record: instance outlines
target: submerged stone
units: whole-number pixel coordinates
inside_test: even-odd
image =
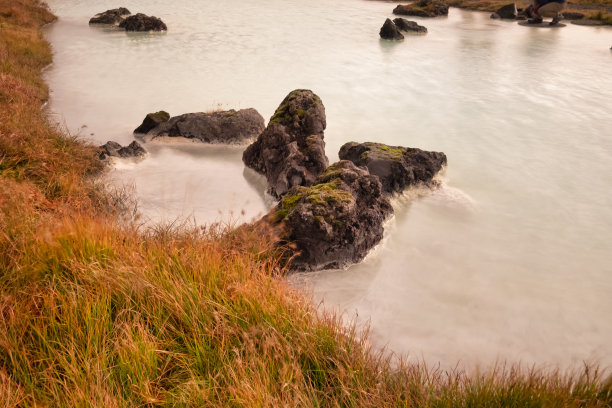
[[[403,18],[395,18],[393,21],[398,28],[403,31],[407,31],[419,33],[427,33],[427,28],[425,27],[420,25],[414,21],[410,21]]]
[[[142,32],[151,31],[166,31],[167,27],[165,23],[160,19],[154,16],[148,16],[142,13],[138,13],[124,19],[119,25],[120,28],[123,28],[127,31],[138,31]]]
[[[89,20],[89,24],[109,24],[116,25],[122,22],[125,18],[125,16],[132,14],[127,8],[119,7],[121,8],[111,9],[97,14]]]
[[[99,146],[98,151],[99,157],[102,161],[110,157],[125,158],[132,158],[141,157],[146,154],[146,150],[136,141],[134,141],[127,146],[123,147],[119,143],[112,141],[108,141],[106,144]]]

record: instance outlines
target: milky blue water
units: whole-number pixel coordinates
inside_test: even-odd
[[[310,88],[321,97],[326,108],[328,126],[325,136],[328,155],[333,162],[341,145],[349,141],[373,141],[446,152],[449,165],[441,177],[444,187],[435,192],[413,191],[394,200],[395,218],[389,222],[385,241],[364,262],[344,270],[293,276],[290,281],[313,293],[314,301],[371,326],[373,344],[434,364],[490,365],[497,359],[564,367],[579,366],[584,361],[612,365],[612,114],[612,29],[572,26],[554,29],[539,29],[491,19],[487,14],[451,9],[448,18],[414,19],[429,28],[428,35],[409,35],[400,43],[379,40],[378,31],[395,3],[360,0],[277,0],[216,2],[210,1],[130,1],[120,4],[108,1],[50,0],[50,6],[60,19],[45,31],[54,48],[54,63],[45,74],[52,91],[50,106],[54,117],[73,132],[99,143],[114,140],[127,144],[146,113],[163,109],[174,115],[204,110],[254,107],[268,119],[286,94],[296,88]],[[245,222],[266,212],[273,203],[264,195],[265,181],[242,166],[241,148],[181,143],[145,143],[150,154],[141,162],[119,162],[109,176],[115,184],[132,186],[143,217],[151,222],[189,218],[198,222]],[[162,17],[170,29],[164,34],[125,33],[88,26],[87,21],[95,13],[119,6]]]

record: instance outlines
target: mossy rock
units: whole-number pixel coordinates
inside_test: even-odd
[[[168,112],[162,110],[154,113],[147,114],[142,123],[139,127],[134,130],[134,133],[147,133],[151,130],[156,127],[160,124],[165,122],[169,120],[170,116]]]

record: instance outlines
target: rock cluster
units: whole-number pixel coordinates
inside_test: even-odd
[[[125,158],[135,158],[144,156],[146,154],[146,150],[136,141],[134,141],[127,146],[123,147],[119,143],[112,141],[108,141],[106,144],[99,146],[98,151],[99,158],[102,160],[105,160],[110,157]]]
[[[182,137],[208,143],[243,144],[251,141],[264,130],[264,119],[254,108],[249,109],[221,111],[206,113],[202,112],[185,114],[173,117],[164,111],[148,114],[141,125],[133,131],[137,133],[143,133],[149,135],[153,139],[164,136],[173,137]]]
[[[121,7],[116,9],[111,9],[101,13],[97,14],[89,20],[89,24],[105,24],[117,26],[126,30],[127,31],[166,31],[168,26],[160,19],[154,16],[150,16],[140,13],[133,15],[127,8]]]
[[[393,211],[388,199],[382,192],[380,180],[364,168],[360,168],[348,161],[339,161],[331,166],[315,180],[314,185],[309,187],[297,186],[288,191],[277,206],[267,218],[273,225],[280,225],[281,239],[290,244],[296,251],[290,262],[290,268],[298,270],[316,270],[330,268],[340,268],[362,260],[371,248],[381,241],[383,234],[383,222]]]
[[[377,176],[381,181],[383,191],[388,194],[401,192],[407,188],[418,184],[431,185],[433,178],[447,163],[446,154],[439,152],[430,152],[419,149],[396,146],[389,146],[384,144],[368,142],[364,143],[349,142],[342,146],[339,153],[340,159],[350,161],[359,166],[366,167],[370,174]]]
[[[320,98],[310,90],[298,89],[289,93],[276,110],[265,129],[259,136],[256,141],[247,148],[243,155],[243,161],[245,165],[266,176],[269,193],[276,197],[281,197],[291,188],[295,186],[307,186],[312,184],[328,165],[328,160],[325,154],[324,131],[326,124],[325,110]]]
[[[423,17],[432,17],[448,15],[448,5],[443,2],[435,0],[420,0],[413,3],[405,5],[399,5],[393,10],[393,14],[400,15],[405,15]]]

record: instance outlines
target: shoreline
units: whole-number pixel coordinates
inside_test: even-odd
[[[0,311],[0,400],[6,406],[169,406],[178,405],[311,406],[521,406],[527,404],[565,406],[605,406],[612,402],[612,377],[590,366],[572,375],[559,370],[523,369],[518,365],[502,365],[484,373],[446,372],[420,365],[398,363],[389,353],[372,350],[353,325],[345,326],[338,316],[321,315],[305,296],[290,289],[278,276],[284,274],[274,249],[260,232],[246,227],[235,230],[203,230],[163,224],[150,231],[122,221],[125,203],[93,182],[103,169],[94,156],[95,148],[54,128],[40,105],[48,99],[48,90],[40,73],[51,61],[51,49],[39,32],[41,25],[54,19],[36,0],[26,0],[16,5],[9,0],[0,0],[0,51],[6,52],[8,62],[0,75],[0,151],[3,157],[0,166]]]

